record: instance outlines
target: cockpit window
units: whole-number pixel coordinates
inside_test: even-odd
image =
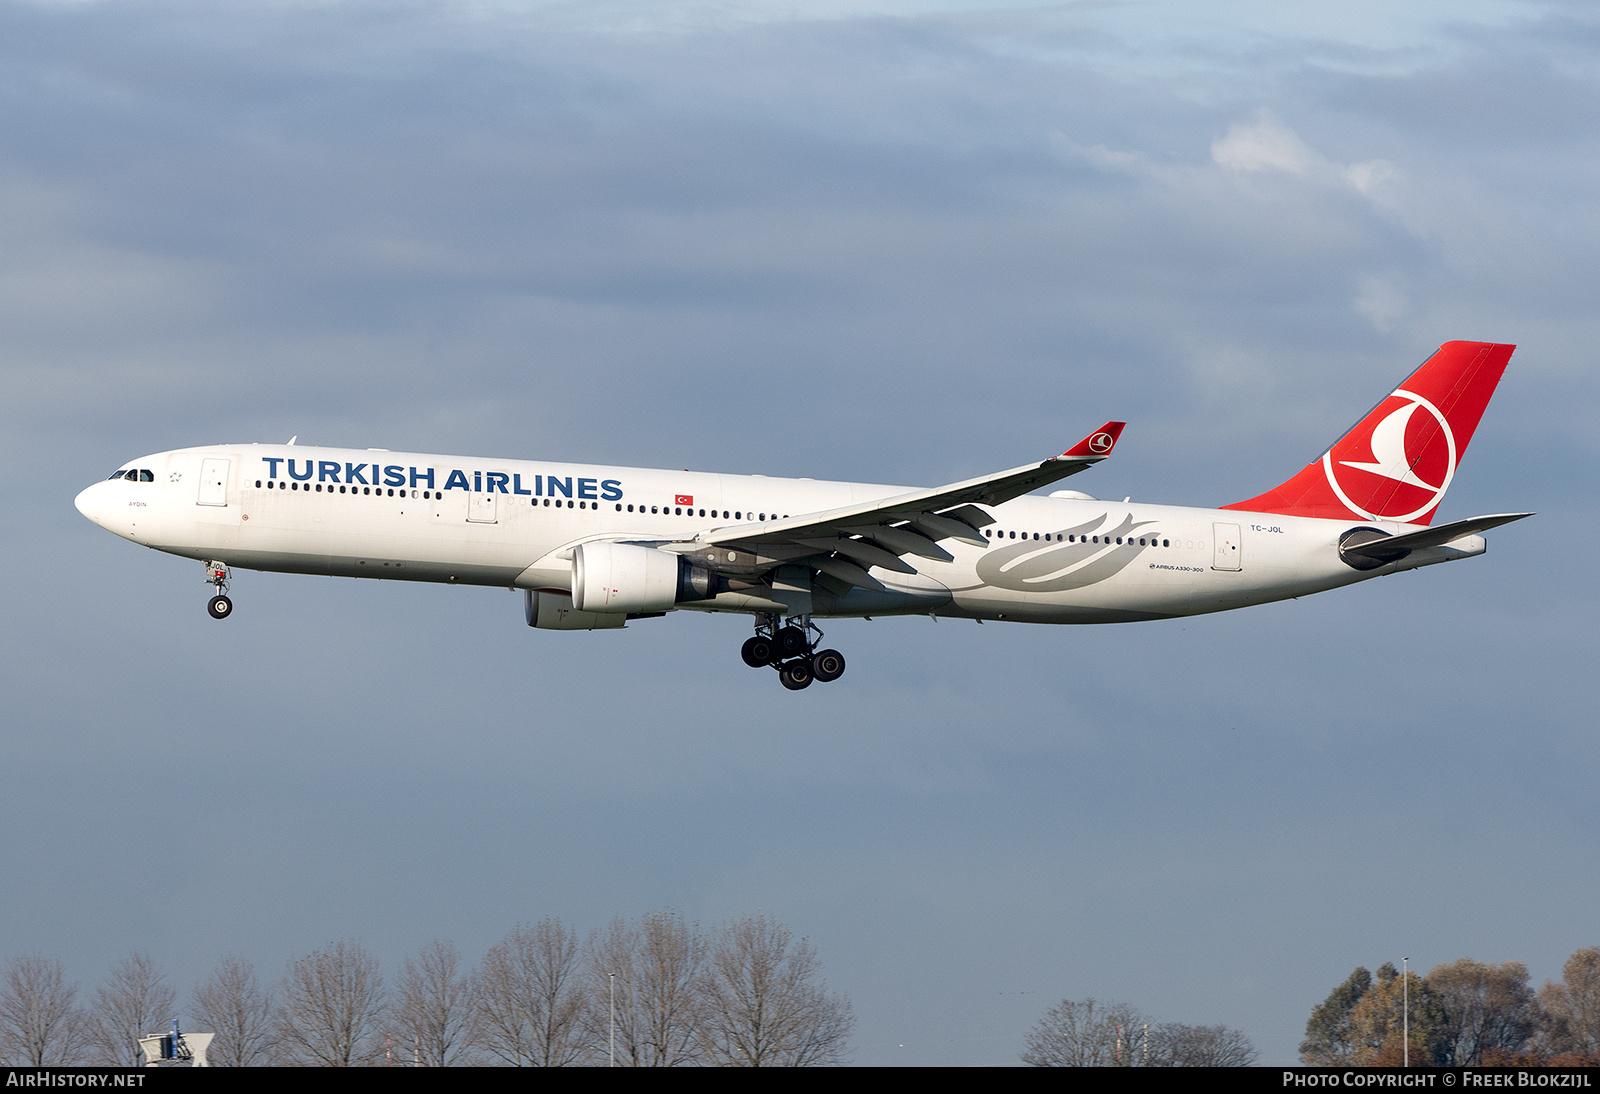
[[[138,480],[141,482],[154,482],[153,471],[141,468],[138,473]]]
[[[123,478],[127,472],[124,470],[117,470],[109,476],[107,481],[119,479]]]

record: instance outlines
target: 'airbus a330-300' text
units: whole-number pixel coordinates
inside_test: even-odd
[[[838,650],[820,649],[818,619],[903,614],[1042,623],[1113,623],[1202,614],[1290,598],[1484,552],[1483,531],[1530,514],[1498,514],[1431,524],[1514,347],[1451,341],[1314,462],[1272,491],[1219,509],[1108,502],[1071,490],[1035,493],[1110,456],[1124,426],[1110,421],[1057,457],[934,489],[706,473],[253,444],[182,449],[137,459],[81,492],[75,505],[90,520],[136,543],[205,562],[212,616],[228,617],[231,568],[512,587],[523,591],[528,625],[557,631],[605,629],[683,609],[752,615],[756,632],[742,647],[747,665],[774,667],[790,690],[839,678],[846,662]]]

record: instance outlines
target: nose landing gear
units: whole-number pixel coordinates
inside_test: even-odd
[[[225,562],[208,561],[206,565],[207,571],[206,581],[217,589],[217,594],[210,599],[207,606],[208,612],[213,619],[224,619],[230,616],[233,608],[231,599],[226,595],[229,584],[230,574]]]
[[[839,651],[831,649],[816,651],[812,631],[819,641],[824,635],[806,616],[797,617],[799,622],[781,626],[773,615],[758,617],[756,622],[757,634],[742,645],[741,656],[745,663],[753,668],[770,667],[778,670],[780,681],[786,689],[797,691],[808,687],[813,681],[830,682],[839,678],[845,670],[845,659]]]

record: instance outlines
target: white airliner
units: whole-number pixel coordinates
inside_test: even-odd
[[[933,489],[721,474],[279,445],[219,445],[160,453],[133,461],[77,496],[76,506],[87,518],[130,541],[205,562],[212,616],[228,617],[230,568],[512,587],[523,590],[528,625],[557,631],[605,629],[679,609],[750,614],[757,630],[741,650],[747,665],[773,667],[792,691],[841,676],[845,660],[835,649],[818,650],[816,619],[903,614],[1041,623],[1111,623],[1209,613],[1305,595],[1396,572],[1483,553],[1483,531],[1531,514],[1499,514],[1429,526],[1514,348],[1489,343],[1448,342],[1321,457],[1273,491],[1217,510],[1097,500],[1077,491],[1033,494],[1110,456],[1124,425],[1110,421],[1061,455],[1015,469]]]

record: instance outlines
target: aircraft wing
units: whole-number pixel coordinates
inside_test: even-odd
[[[806,559],[808,564],[848,583],[873,588],[882,586],[865,572],[873,565],[908,574],[917,571],[900,556],[911,555],[948,562],[953,556],[937,543],[948,538],[978,546],[988,546],[979,529],[994,521],[979,505],[995,506],[1079,472],[1109,456],[1126,423],[1109,422],[1060,455],[1037,463],[953,484],[786,519],[710,529],[695,536],[696,545],[732,547],[763,555]]]

